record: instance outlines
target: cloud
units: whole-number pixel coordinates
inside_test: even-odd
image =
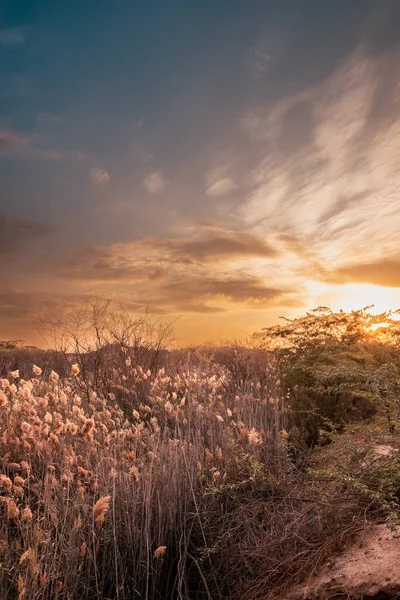
[[[217,180],[206,189],[206,194],[210,196],[221,196],[233,191],[238,188],[234,181],[228,177]]]
[[[275,259],[281,253],[265,239],[240,232],[226,231],[215,228],[209,232],[205,231],[202,235],[194,237],[171,238],[157,237],[142,238],[133,242],[116,244],[108,246],[92,246],[76,253],[62,265],[62,277],[77,281],[120,282],[132,282],[140,280],[156,280],[174,272],[178,274],[193,272],[193,268],[202,269],[207,264],[206,270],[210,270],[209,263],[217,262],[229,272],[231,261],[260,257],[267,260]]]
[[[54,294],[38,291],[22,291],[18,289],[7,288],[0,291],[0,317],[14,319],[31,320],[34,316],[38,316],[42,312],[54,309],[61,306],[68,307],[79,304],[79,296],[61,296]]]
[[[18,27],[14,27],[12,28],[8,28],[0,29],[0,46],[7,47],[14,47],[22,45],[26,39],[26,30],[22,28]]]
[[[270,71],[270,70],[280,57],[284,50],[284,39],[282,35],[275,32],[268,31],[260,36],[250,49],[245,58],[244,65],[248,67],[252,76],[256,78],[260,78]]]
[[[211,233],[193,238],[161,238],[152,240],[152,247],[166,251],[175,260],[183,262],[205,262],[226,259],[233,259],[239,257],[273,257],[278,255],[278,251],[269,244],[268,240],[253,235],[240,232],[220,230],[216,228]]]
[[[90,247],[76,253],[68,260],[63,264],[60,274],[63,278],[68,279],[77,283],[85,283],[96,282],[101,284],[106,283],[131,283],[143,280],[154,280],[162,275],[162,270],[157,268],[156,264],[152,266],[130,256],[130,251],[126,249],[123,245],[118,244],[113,247],[108,248],[100,247]]]
[[[206,194],[209,196],[222,196],[234,191],[240,187],[232,180],[231,173],[237,166],[231,152],[223,152],[225,153],[220,153],[215,157],[212,165],[205,174],[205,178]]]
[[[387,259],[383,258],[374,262],[358,263],[347,265],[329,272],[325,276],[325,280],[329,283],[367,283],[387,287],[400,288],[400,258],[392,259]]]
[[[239,232],[225,231],[213,228],[193,237],[171,238],[143,238],[132,242],[100,247],[91,247],[77,253],[62,265],[58,276],[78,286],[96,285],[101,293],[113,292],[124,293],[130,289],[130,300],[159,311],[216,313],[227,311],[230,305],[239,304],[254,308],[263,308],[285,302],[292,304],[296,295],[291,290],[284,287],[267,284],[263,275],[243,272],[243,264],[250,259],[263,261],[263,269],[280,254],[267,240]]]
[[[49,342],[52,340],[44,340],[37,326],[41,317],[47,318],[49,315],[57,315],[58,318],[64,311],[72,311],[81,307],[84,299],[82,295],[59,294],[54,294],[34,289],[21,291],[20,286],[12,287],[5,287],[4,284],[0,290],[0,326],[3,339],[19,339],[42,346],[44,342]]]
[[[153,172],[146,177],[143,182],[145,188],[149,194],[161,194],[165,189],[168,184],[168,182],[165,178],[161,172]]]
[[[89,176],[92,182],[96,185],[104,185],[109,183],[110,181],[110,177],[107,171],[103,169],[99,168],[91,168],[89,171]]]
[[[34,240],[48,237],[54,230],[46,224],[9,216],[0,216],[0,257],[9,257],[22,250]]]
[[[19,133],[15,131],[0,129],[0,154],[12,154],[28,145],[30,140],[29,137]]]
[[[36,142],[35,136],[25,134],[12,130],[0,129],[0,156],[3,155],[19,158],[34,158],[54,160],[58,160],[64,158],[65,154],[60,150],[53,148],[44,148],[37,145]]]
[[[291,236],[311,248],[315,260],[327,271],[334,270],[348,263],[374,262],[397,251],[400,229],[400,213],[398,209],[398,192],[400,188],[400,172],[398,158],[400,154],[400,119],[398,111],[400,96],[400,76],[396,65],[400,59],[400,51],[397,47],[382,55],[372,55],[361,45],[328,76],[314,85],[280,101],[264,110],[250,110],[244,115],[241,127],[251,141],[263,143],[263,155],[250,171],[245,183],[249,191],[238,212],[250,231],[257,235],[270,235],[279,232]],[[303,128],[301,137],[296,135],[298,127]]]
[[[232,302],[249,304],[255,303],[267,305],[281,297],[287,295],[287,291],[265,285],[261,278],[244,275],[240,277],[214,278],[216,277],[187,277],[175,282],[165,284],[160,288],[161,293],[165,293],[164,300],[170,303],[172,301],[177,302],[181,307],[185,301],[188,309],[194,310],[200,300],[206,301],[212,299],[228,300]]]

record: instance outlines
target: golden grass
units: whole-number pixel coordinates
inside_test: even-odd
[[[97,598],[159,598],[162,593],[184,597],[195,578],[201,580],[213,570],[211,558],[203,566],[190,554],[207,544],[202,533],[201,501],[205,493],[233,482],[239,468],[240,453],[260,461],[272,457],[271,470],[276,473],[287,468],[286,446],[281,434],[285,419],[280,401],[270,402],[271,392],[276,398],[278,391],[271,377],[269,389],[254,381],[236,381],[226,367],[206,359],[153,372],[136,364],[124,347],[121,352],[124,361],[114,364],[108,397],[93,388],[84,395],[78,364],[71,365],[69,377],[62,378],[54,371],[33,363],[31,378],[21,378],[18,368],[0,381],[0,499],[0,546],[1,552],[0,597],[29,600],[61,597],[70,599]],[[197,562],[197,576],[191,572]]]
[[[250,600],[280,597],[288,579],[302,576],[366,519],[366,507],[339,482],[319,482],[296,470],[290,458],[290,425],[287,407],[288,398],[266,353],[222,349],[216,361],[209,351],[169,354],[162,369],[138,364],[135,353],[125,346],[109,353],[105,373],[88,371],[84,356],[79,365],[71,360],[60,377],[53,364],[30,363],[31,377],[14,363],[0,383],[0,598],[11,600],[129,600],[136,598],[147,600],[220,600]]]

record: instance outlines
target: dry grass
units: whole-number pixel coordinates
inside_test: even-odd
[[[187,354],[169,362],[168,368],[152,372],[139,366],[124,346],[115,362],[109,365],[108,395],[82,384],[80,369],[75,364],[67,377],[60,377],[46,365],[34,364],[31,378],[21,379],[16,372],[0,381],[0,562],[0,598],[24,600],[91,600],[239,598],[263,598],[302,573],[325,556],[345,533],[350,534],[364,517],[365,509],[335,481],[328,492],[293,468],[288,452],[286,401],[274,369],[264,356],[240,355],[238,351],[224,361],[211,360],[207,353]]]
[[[212,559],[200,566],[194,554],[208,543],[202,536],[202,500],[206,490],[229,484],[237,468],[240,451],[260,462],[267,455],[274,456],[274,472],[285,468],[286,448],[280,433],[283,427],[281,401],[259,384],[246,382],[239,388],[226,367],[197,359],[196,364],[153,373],[135,365],[124,348],[124,365],[114,368],[109,398],[100,397],[93,389],[88,398],[80,396],[79,370],[73,365],[70,377],[62,379],[52,370],[46,379],[39,373],[40,365],[33,366],[32,379],[20,379],[16,371],[1,381],[1,471],[0,480],[2,499],[0,530],[1,555],[0,596],[10,598],[125,598],[189,597],[189,586],[208,578],[213,569]]]

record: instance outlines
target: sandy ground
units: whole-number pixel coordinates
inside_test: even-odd
[[[327,562],[317,574],[304,584],[295,588],[286,596],[287,600],[331,600],[336,599],[367,600],[375,597],[380,600],[400,598],[400,527],[396,532],[392,532],[384,525],[376,525],[358,535],[352,545],[341,554]]]

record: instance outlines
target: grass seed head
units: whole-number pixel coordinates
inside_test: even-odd
[[[155,559],[160,557],[164,555],[167,549],[167,546],[159,546],[155,551],[153,556],[154,556]]]
[[[109,496],[102,496],[95,504],[93,508],[93,512],[95,519],[96,523],[103,523],[105,518],[105,514],[106,514],[109,508],[109,505],[111,497]]]

